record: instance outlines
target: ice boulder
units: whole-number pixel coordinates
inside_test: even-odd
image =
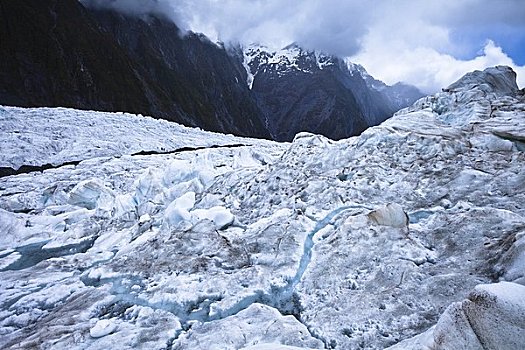
[[[24,226],[23,221],[21,221],[12,213],[1,208],[0,209],[0,232],[2,232],[2,238],[0,241],[0,250],[7,248],[19,239],[20,233]]]
[[[134,183],[135,188],[134,201],[139,206],[144,203],[154,199],[163,193],[163,187],[158,177],[157,171],[150,168],[148,168]]]
[[[116,196],[114,202],[113,215],[115,218],[119,218],[125,221],[130,221],[134,219],[137,215],[136,204],[132,195],[128,193],[129,194],[122,194]]]
[[[191,223],[192,216],[189,211],[192,209],[195,204],[195,192],[188,192],[171,202],[168,206],[165,211],[165,222],[171,227],[179,227],[184,222]]]
[[[79,183],[72,189],[69,195],[68,203],[74,205],[86,208],[90,210],[98,208],[102,210],[111,210],[113,206],[114,196],[111,190],[105,186],[101,180],[97,179],[89,179],[91,180],[86,180]]]
[[[186,160],[173,160],[165,170],[162,178],[164,186],[169,187],[179,183],[188,181],[196,177],[195,171],[192,166],[190,162]]]
[[[399,228],[408,226],[409,219],[406,213],[400,205],[396,203],[388,203],[388,204],[372,211],[368,215],[371,220],[379,225],[386,226],[397,227]]]
[[[298,132],[300,133],[296,134],[292,142],[294,144],[301,144],[309,146],[325,146],[331,143],[331,140],[324,136],[307,132]]]
[[[172,204],[173,205],[177,207],[188,211],[192,209],[194,207],[195,203],[195,193],[193,192],[188,192],[180,197],[173,201]]]
[[[184,160],[176,160],[170,163],[170,164],[164,172],[162,180],[164,185],[169,188],[179,184],[197,180],[203,186],[208,186],[215,177],[213,166],[208,164],[206,157],[195,157],[191,162]]]
[[[142,215],[139,219],[139,225],[143,225],[151,221],[152,219],[150,215],[149,214],[146,214]]]
[[[233,214],[230,211],[230,210],[221,206],[216,206],[209,209],[197,209],[191,212],[195,214],[199,220],[207,219],[213,222],[217,230],[218,229],[223,229],[227,227],[232,224],[235,218]]]

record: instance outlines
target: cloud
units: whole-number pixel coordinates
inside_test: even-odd
[[[358,53],[351,56],[351,60],[361,64],[374,76],[390,84],[402,81],[415,85],[427,93],[431,93],[449,85],[467,72],[496,65],[509,65],[517,72],[519,87],[525,84],[525,66],[519,66],[491,38],[492,33],[511,35],[519,32],[523,38],[525,31],[525,4],[522,0],[514,1],[458,0],[453,2],[400,0],[395,2],[383,2],[375,12],[375,16],[368,22],[369,30],[362,38],[361,47]],[[469,40],[469,35],[460,35],[465,32],[480,34]],[[495,28],[501,29],[496,33]]]
[[[441,53],[432,47],[426,46],[412,47],[408,45],[403,47],[391,46],[382,41],[377,41],[371,36],[366,39],[362,51],[350,59],[364,65],[370,74],[381,79],[388,84],[392,84],[401,81],[414,85],[426,93],[433,93],[449,85],[466,73],[475,70],[481,70],[487,67],[499,65],[506,65],[512,67],[518,75],[518,86],[525,87],[525,66],[516,65],[510,57],[498,46],[493,41],[488,40],[479,55],[469,60],[460,60],[449,54]]]
[[[420,1],[412,0],[250,0],[81,0],[100,6],[116,8],[128,13],[141,14],[150,12],[163,13],[172,19],[183,29],[204,33],[213,41],[249,43],[261,43],[273,48],[281,48],[295,41],[307,48],[347,57],[362,65],[374,76],[388,83],[403,81],[416,85],[426,92],[433,92],[449,84],[470,70],[484,68],[489,65],[506,64],[512,66],[518,73],[520,87],[524,82],[524,66],[517,65],[502,48],[513,54],[523,50],[519,44],[525,42],[525,2],[521,0],[457,0],[453,1],[431,0]]]
[[[206,34],[213,40],[228,41],[237,41],[243,43],[261,43],[273,48],[281,48],[293,42],[297,42],[308,48],[317,49],[346,56],[356,53],[360,48],[359,40],[367,32],[366,19],[363,15],[367,2],[354,0],[345,1],[335,0],[316,1],[308,0],[225,0],[221,1],[213,0],[178,0],[174,7],[182,27],[188,29]]]

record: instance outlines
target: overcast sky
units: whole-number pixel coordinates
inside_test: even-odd
[[[292,42],[296,42],[306,47],[350,58],[353,62],[362,64],[373,76],[390,84],[401,81],[416,85],[425,92],[430,93],[447,86],[466,72],[499,64],[511,65],[518,73],[518,83],[520,87],[525,87],[525,0],[283,0],[152,0],[148,6],[144,0],[105,0],[134,12],[150,11],[154,7],[172,17],[180,27],[205,34],[214,41],[237,41],[241,43],[260,43],[275,48],[283,47]]]

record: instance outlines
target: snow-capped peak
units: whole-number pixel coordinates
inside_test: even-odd
[[[334,56],[327,55],[321,52],[317,51],[315,51],[316,62],[318,67],[321,69],[323,69],[325,67],[330,66],[335,64],[333,57]]]
[[[348,58],[346,59],[345,60],[345,64],[346,62],[349,71],[353,73],[353,72],[357,72],[363,74],[368,74],[364,67],[360,64],[355,63],[351,62],[349,58]]]
[[[322,69],[335,63],[333,57],[318,51],[313,51],[305,50],[296,43],[293,43],[279,50],[273,50],[265,46],[254,44],[248,46],[244,49],[245,61],[250,68],[250,74],[256,74],[261,66],[270,67],[282,73],[293,71],[297,71],[305,73],[311,73],[315,70]]]
[[[349,57],[344,60],[349,71],[352,75],[356,74],[361,76],[369,87],[375,90],[380,91],[384,90],[388,86],[383,82],[376,79],[368,73],[364,67],[360,64],[354,63],[349,60]]]

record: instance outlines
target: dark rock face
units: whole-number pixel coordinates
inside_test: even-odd
[[[411,105],[413,103],[425,95],[414,86],[399,82],[391,86],[388,85],[381,81],[374,78],[366,71],[364,67],[358,64],[349,63],[348,67],[352,75],[358,74],[362,77],[369,89],[374,90],[381,93],[386,100],[385,102],[388,106],[389,109],[396,111]]]
[[[257,137],[270,137],[260,120],[261,113],[245,84],[246,73],[241,64],[228,55],[224,49],[195,34],[182,38],[178,28],[169,20],[156,17],[141,18],[125,16],[109,10],[88,10],[75,0],[30,0],[26,1],[2,0],[0,4],[1,18],[0,49],[4,56],[0,63],[0,103],[21,106],[61,106],[109,111],[123,111],[146,114],[192,126],[198,126],[208,130]]]
[[[410,105],[420,98],[425,95],[414,86],[399,82],[391,86],[386,85],[381,91],[386,95],[390,102],[393,109],[397,111]]]
[[[148,110],[149,104],[140,82],[140,77],[134,72],[131,60],[116,44],[111,36],[101,32],[84,8],[76,1],[71,0],[59,1],[35,0],[20,1],[14,0],[1,0],[0,5],[1,28],[0,33],[0,49],[2,56],[0,63],[0,103],[22,106],[60,106],[113,111],[118,110],[137,112]]]
[[[109,11],[94,10],[93,13],[104,30],[114,35],[116,40],[133,60],[141,77],[146,77],[152,80],[153,84],[145,84],[147,95],[156,98],[155,114],[162,115],[163,111],[172,109],[174,105],[178,107],[183,122],[187,125],[198,126],[208,130],[233,133],[248,136],[269,137],[259,118],[261,113],[244,82],[246,78],[246,72],[241,64],[227,53],[225,49],[209,41],[206,37],[192,33],[183,37],[173,22],[155,17],[143,18],[129,17]],[[168,114],[164,118],[172,120]]]

